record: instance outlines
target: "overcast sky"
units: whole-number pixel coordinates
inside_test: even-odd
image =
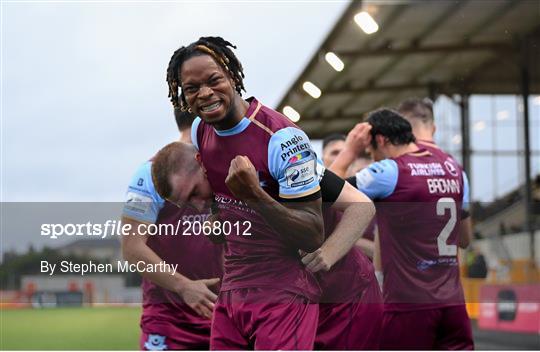
[[[219,35],[238,46],[237,55],[244,65],[248,95],[255,95],[266,105],[275,106],[299,74],[347,6],[349,1],[305,2],[169,2],[110,3],[106,2],[43,2],[28,3],[3,3],[2,24],[2,200],[10,201],[122,201],[128,181],[140,163],[150,158],[157,149],[178,137],[170,105],[165,77],[166,67],[173,52],[182,45],[186,45],[202,36]]]
[[[167,143],[178,138],[165,80],[166,67],[173,51],[205,35],[219,35],[237,45],[237,54],[245,68],[247,95],[255,95],[268,106],[275,106],[300,73],[350,2],[333,0],[324,2],[304,1],[248,1],[108,2],[46,1],[2,3],[2,142],[2,201],[122,201],[127,184],[137,167]],[[471,103],[472,143],[474,149],[507,148],[509,135],[518,147],[516,98],[502,98],[494,102],[487,98],[472,98]],[[517,186],[522,178],[517,171],[522,167],[517,158],[496,165],[485,158],[474,160],[473,198],[487,201]],[[442,145],[452,150],[459,128],[459,110],[439,101],[440,111],[452,124],[439,121],[438,138]],[[531,108],[531,136],[533,148],[539,149],[539,98],[534,98]],[[490,120],[499,120],[501,135],[498,141],[490,138]],[[481,175],[487,169],[502,173],[496,181]],[[540,157],[533,158],[533,170],[540,171]],[[506,119],[499,119],[499,111],[506,111]],[[484,130],[478,128],[478,123],[486,123]]]

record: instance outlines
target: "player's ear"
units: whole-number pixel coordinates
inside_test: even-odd
[[[386,137],[383,136],[379,134],[378,133],[375,137],[377,145],[378,148],[383,147],[385,145],[387,141]]]
[[[228,79],[230,83],[233,88],[234,91],[236,91],[236,84],[234,78],[227,72],[226,71],[226,76]]]
[[[202,157],[201,157],[200,153],[197,152],[194,157],[197,162],[199,165],[203,170],[203,171],[206,176],[206,170],[202,161]]]
[[[436,131],[436,125],[434,124],[432,124],[432,135],[433,137]]]

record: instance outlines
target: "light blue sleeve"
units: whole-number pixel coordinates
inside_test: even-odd
[[[382,199],[388,197],[394,192],[398,181],[398,167],[396,162],[390,159],[386,159],[381,161],[372,163],[367,167],[363,169],[356,174],[356,180],[357,188],[368,196],[371,200]]]
[[[201,121],[200,117],[196,117],[193,122],[191,126],[191,139],[192,143],[199,152],[199,149],[197,137],[197,130],[199,125]]]
[[[269,170],[272,176],[279,184],[279,195],[281,198],[290,199],[298,198],[310,195],[320,190],[317,166],[317,157],[307,135],[300,129],[293,127],[288,127],[275,132],[270,139],[268,147],[268,162]]]
[[[127,193],[122,215],[141,222],[154,223],[157,219],[159,211],[164,207],[164,201],[156,191],[151,176],[151,162],[149,161],[140,166],[133,177],[128,187]]]
[[[463,177],[463,194],[462,209],[468,211],[470,207],[470,196],[469,192],[470,192],[468,179],[467,175],[464,170],[462,173]]]

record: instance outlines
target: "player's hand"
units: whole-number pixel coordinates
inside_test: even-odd
[[[217,299],[217,295],[208,288],[218,284],[220,280],[219,278],[211,278],[213,279],[193,280],[188,280],[179,290],[179,294],[185,303],[201,316],[208,319],[211,319],[214,308],[214,303]]]
[[[260,188],[258,176],[255,168],[247,156],[236,156],[231,162],[228,175],[225,182],[232,194],[237,198],[241,200],[249,200],[257,198],[256,193],[257,189]]]
[[[321,247],[314,252],[305,254],[302,259],[302,263],[305,265],[307,270],[314,273],[321,271],[329,271],[334,263],[333,263],[332,259],[327,256],[325,251]]]
[[[365,122],[356,124],[354,128],[349,132],[346,138],[345,144],[345,148],[357,154],[364,151],[371,143],[371,136],[370,132],[372,127],[369,123]]]

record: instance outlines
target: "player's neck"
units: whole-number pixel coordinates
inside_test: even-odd
[[[190,130],[188,129],[181,131],[181,135],[179,141],[185,143],[190,144],[192,143],[191,138]]]
[[[234,102],[234,109],[231,113],[231,115],[226,117],[223,121],[218,123],[214,126],[216,130],[220,131],[230,129],[236,126],[243,118],[246,114],[249,107],[249,103],[243,99],[240,95],[237,95]]]
[[[408,143],[410,144],[395,146],[391,146],[390,150],[389,150],[391,159],[392,158],[396,158],[402,155],[414,152],[418,150],[418,146],[414,143]]]
[[[428,133],[414,133],[416,139],[420,141],[433,142],[433,137],[431,133],[427,132]]]
[[[429,142],[433,141],[433,132],[434,132],[432,128],[424,127],[415,127],[417,128],[413,128],[413,133],[417,140],[427,141]]]

